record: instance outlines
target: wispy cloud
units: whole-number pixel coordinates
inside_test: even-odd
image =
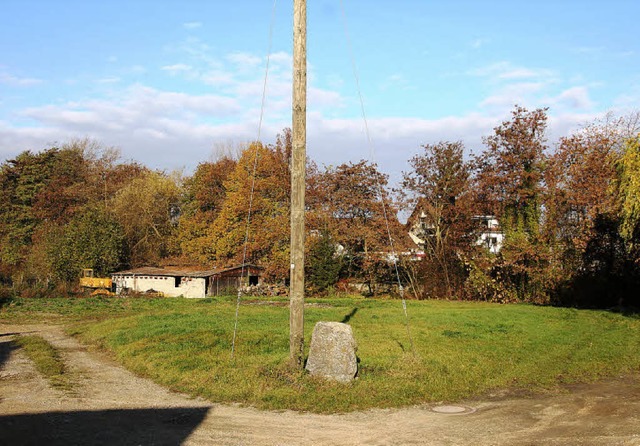
[[[582,47],[578,47],[574,48],[574,52],[581,54],[592,54],[601,53],[605,51],[605,48],[602,46],[580,46]]]
[[[238,114],[241,109],[239,105],[234,99],[216,95],[197,95],[158,90],[138,84],[123,91],[121,95],[111,100],[95,100],[83,102],[70,102],[60,105],[49,105],[25,109],[21,114],[49,126],[59,126],[66,129],[111,130],[126,128],[162,127],[161,123],[169,119],[192,120],[198,118],[227,118]]]
[[[394,73],[386,78],[380,86],[381,90],[386,90],[393,89],[398,90],[400,89],[407,90],[412,88],[411,84],[406,78],[403,74],[398,73]]]
[[[592,58],[607,57],[624,58],[628,58],[633,57],[637,54],[635,51],[622,48],[611,49],[604,46],[583,46],[579,47],[573,48],[573,52],[584,56],[588,56]]]
[[[161,67],[161,70],[166,71],[173,75],[183,72],[187,72],[192,70],[192,67],[189,65],[181,63],[177,63],[177,64],[168,65]]]
[[[634,57],[636,53],[634,51],[631,50],[627,51],[621,51],[615,55],[621,58],[627,58]]]
[[[121,81],[121,78],[113,76],[114,77],[108,77],[102,78],[97,80],[98,83],[103,84],[113,84],[117,83]]]
[[[194,21],[190,22],[186,22],[181,25],[186,29],[196,29],[202,27],[202,23],[197,21]]]
[[[473,40],[470,44],[471,48],[474,49],[479,49],[484,46],[491,41],[488,39],[482,38],[478,38]]]
[[[148,71],[147,70],[143,65],[141,65],[137,64],[130,67],[129,67],[128,71],[133,74],[142,74]]]
[[[588,88],[584,86],[576,86],[565,90],[556,97],[550,100],[550,105],[555,105],[565,107],[569,107],[570,109],[585,110],[591,109],[594,104],[589,95]]]
[[[468,74],[472,76],[485,77],[496,80],[517,80],[537,78],[550,78],[554,76],[554,72],[552,70],[540,68],[532,68],[512,65],[514,64],[506,61],[502,61],[468,71]]]
[[[254,68],[258,65],[262,64],[262,58],[249,53],[232,53],[227,56],[227,60],[243,68]]]
[[[483,100],[479,105],[482,107],[488,107],[500,109],[508,108],[512,107],[515,103],[525,104],[529,103],[535,94],[543,90],[546,84],[542,82],[519,82],[503,86],[495,92]]]
[[[34,78],[21,77],[15,76],[5,72],[0,72],[0,84],[4,84],[12,86],[23,87],[31,86],[43,83],[43,80]]]

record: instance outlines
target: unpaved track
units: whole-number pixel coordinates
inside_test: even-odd
[[[522,398],[504,396],[460,403],[471,408],[466,414],[444,414],[434,412],[430,406],[393,410],[378,410],[330,416],[288,412],[267,412],[230,405],[218,405],[169,391],[149,381],[135,376],[101,354],[88,351],[74,339],[64,335],[61,327],[42,325],[0,325],[0,445],[275,445],[614,445],[640,445],[640,376],[628,377],[596,384],[575,386],[560,394]],[[11,342],[15,333],[37,333],[62,350],[75,381],[74,391],[70,393],[51,388],[20,350]]]

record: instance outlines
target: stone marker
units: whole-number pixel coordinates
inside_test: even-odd
[[[318,376],[344,383],[348,383],[353,380],[357,372],[356,344],[351,327],[347,324],[335,322],[318,322],[315,326],[312,335],[308,360],[305,368],[311,375]]]

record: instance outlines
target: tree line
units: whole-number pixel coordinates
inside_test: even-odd
[[[307,171],[307,282],[313,292],[346,289],[355,284],[367,294],[393,291],[397,275],[408,293],[417,298],[460,298],[504,302],[531,302],[591,306],[638,305],[634,290],[640,282],[640,194],[639,114],[593,121],[549,147],[546,139],[547,110],[515,107],[510,118],[495,127],[492,134],[484,138],[484,150],[466,158],[463,143],[447,141],[423,146],[396,189],[389,187],[388,176],[366,160],[321,167],[309,159]],[[291,134],[286,128],[273,144],[251,143],[235,154],[220,155],[216,160],[200,163],[191,176],[153,170],[135,162],[121,161],[117,151],[86,139],[34,153],[26,151],[0,165],[0,281],[16,290],[59,290],[75,283],[82,268],[93,268],[99,276],[136,266],[169,265],[231,266],[243,262],[261,265],[267,281],[286,282],[289,265],[289,221]],[[498,221],[505,242],[496,254],[478,242],[486,218],[490,215]],[[397,220],[400,210],[411,214],[405,225]],[[420,237],[419,247],[408,236],[409,229]],[[416,251],[425,251],[420,261]]]
[[[424,219],[426,259],[418,265],[416,274],[422,295],[436,297],[460,297],[498,302],[529,302],[589,307],[637,307],[640,303],[638,288],[640,284],[640,168],[640,113],[619,117],[609,116],[585,125],[550,147],[547,142],[547,109],[530,110],[516,106],[509,119],[495,127],[492,134],[484,138],[485,150],[466,160],[463,156],[464,147],[458,142],[446,142],[423,146],[424,151],[411,160],[412,171],[404,174],[403,195],[422,214],[411,217]],[[499,230],[504,236],[503,246],[496,255],[478,244],[478,235],[485,231],[478,223],[487,221],[478,216],[493,216],[499,223]]]

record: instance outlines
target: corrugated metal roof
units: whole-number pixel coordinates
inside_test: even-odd
[[[207,269],[195,267],[170,267],[166,268],[162,267],[142,267],[113,273],[112,275],[125,275],[148,276],[160,276],[183,277],[208,277],[242,268],[243,264],[235,267]],[[244,268],[263,269],[262,267],[246,264]]]

